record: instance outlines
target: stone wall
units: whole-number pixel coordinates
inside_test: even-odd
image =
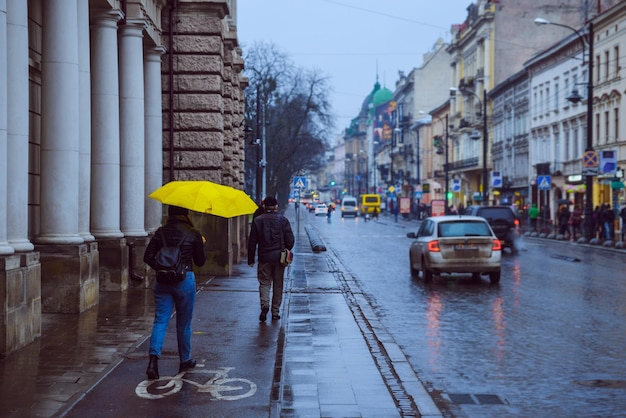
[[[41,287],[40,282],[41,268],[38,251],[22,254],[18,254],[0,257],[0,298],[3,302],[0,312],[0,357],[4,357],[12,352],[24,347],[41,336]]]
[[[244,186],[244,130],[243,121],[245,80],[241,75],[243,63],[235,32],[226,17],[229,12],[227,2],[221,1],[199,2],[179,2],[175,8],[163,10],[162,23],[163,44],[167,50],[163,60],[163,184],[173,180],[206,180],[240,189]],[[207,238],[207,264],[197,272],[204,274],[231,275],[233,264],[240,261],[245,252],[248,229],[247,217],[232,219],[194,215],[194,223]]]

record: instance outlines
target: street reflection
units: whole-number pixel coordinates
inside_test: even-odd
[[[495,332],[497,337],[496,348],[495,352],[496,356],[496,361],[499,366],[502,361],[503,355],[505,351],[506,345],[506,331],[505,314],[503,306],[503,296],[499,296],[493,301],[492,308],[492,313],[494,321]]]
[[[514,301],[514,305],[516,308],[520,306],[520,290],[522,282],[522,274],[521,267],[519,259],[516,258],[514,261],[514,265],[512,269],[513,281],[514,286],[513,287]]]
[[[427,343],[431,350],[431,356],[429,357],[429,361],[434,371],[440,371],[437,365],[440,355],[441,340],[440,339],[440,318],[442,307],[441,295],[437,292],[429,292],[427,299],[427,307],[426,311],[427,327]]]

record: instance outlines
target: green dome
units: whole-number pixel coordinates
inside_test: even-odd
[[[393,98],[393,92],[387,88],[385,87],[384,87],[374,93],[372,100],[372,102],[374,106],[375,107],[381,104],[391,101]]]

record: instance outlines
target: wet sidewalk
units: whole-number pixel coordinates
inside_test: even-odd
[[[364,330],[376,328],[375,317],[371,312],[360,313],[358,289],[338,275],[331,253],[313,253],[304,225],[297,227],[292,207],[287,213],[296,234],[295,259],[287,274],[281,320],[260,323],[256,269],[240,263],[231,277],[200,277],[193,325],[192,352],[199,364],[195,371],[177,377],[178,360],[173,319],[170,323],[159,368],[162,379],[157,385],[144,382],[148,342],[153,316],[152,291],[134,287],[123,293],[104,292],[98,306],[80,315],[43,314],[42,338],[0,361],[0,416],[7,417],[102,417],[117,416],[140,417],[164,416],[211,417],[382,417],[419,416],[417,408],[426,416],[440,416],[412,372],[403,371],[404,359],[394,349],[394,343]],[[403,386],[412,386],[413,400],[401,399],[407,392],[393,387],[399,375],[404,375]],[[395,371],[383,362],[382,357],[398,360]],[[388,352],[382,356],[380,347]]]

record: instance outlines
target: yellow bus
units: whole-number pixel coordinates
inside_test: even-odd
[[[361,194],[360,197],[360,203],[359,205],[361,214],[365,215],[366,213],[373,214],[375,210],[377,215],[380,213],[380,203],[381,205],[380,195],[376,194]]]

